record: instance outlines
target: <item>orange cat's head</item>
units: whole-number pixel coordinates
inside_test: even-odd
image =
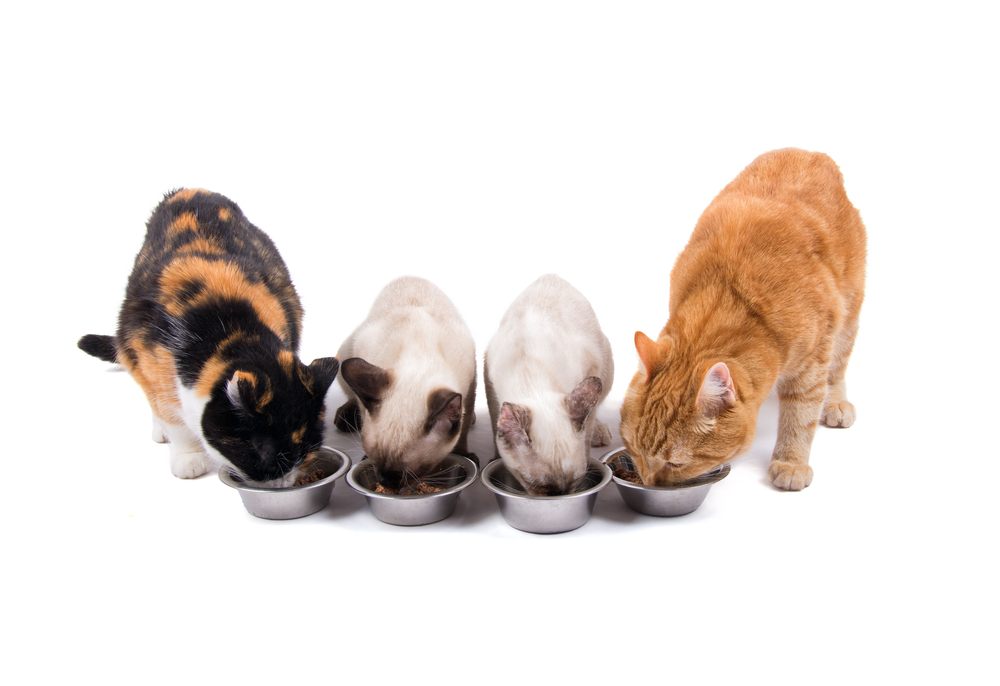
[[[667,486],[696,477],[734,458],[749,448],[753,440],[756,424],[756,409],[743,402],[738,382],[733,375],[740,372],[721,361],[687,359],[668,336],[656,341],[637,331],[635,341],[640,360],[639,370],[632,379],[622,406],[620,432],[626,448],[633,458],[643,482],[648,485]]]

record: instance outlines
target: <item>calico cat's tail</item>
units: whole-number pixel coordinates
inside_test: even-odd
[[[77,345],[80,349],[88,354],[108,362],[117,363],[117,351],[113,336],[89,334],[80,338]]]

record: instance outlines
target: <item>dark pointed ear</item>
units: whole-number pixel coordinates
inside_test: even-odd
[[[532,420],[531,410],[526,407],[505,402],[502,405],[497,424],[498,439],[514,446],[526,444],[531,441],[528,435]]]
[[[635,334],[635,344],[640,360],[640,370],[644,373],[646,382],[648,382],[656,368],[659,364],[664,356],[664,352],[658,342],[651,339],[639,330]]]
[[[335,357],[326,357],[314,359],[308,367],[311,373],[313,386],[311,390],[314,395],[325,396],[330,386],[335,379],[339,366],[339,360]]]
[[[698,394],[696,403],[699,410],[704,416],[715,417],[724,410],[735,405],[736,396],[734,383],[729,368],[725,363],[719,362],[712,366],[706,374]]]
[[[249,408],[253,408],[257,405],[258,399],[258,390],[257,386],[258,382],[256,375],[252,372],[237,370],[229,380],[226,388],[226,392],[233,406],[238,409],[246,411]]]
[[[393,376],[391,371],[383,369],[360,358],[351,358],[344,361],[340,366],[340,371],[343,378],[362,404],[369,412],[373,412],[385,395],[392,383]]]
[[[450,435],[457,433],[460,427],[462,415],[462,395],[449,389],[440,388],[431,392],[428,396],[428,417],[425,423],[425,432],[435,431]]]
[[[597,376],[586,377],[570,394],[565,397],[564,402],[574,428],[578,431],[582,429],[588,417],[598,401],[603,390],[603,384]]]

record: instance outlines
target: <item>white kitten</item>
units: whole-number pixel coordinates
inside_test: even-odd
[[[360,430],[363,447],[382,485],[397,489],[407,479],[418,479],[431,471],[451,452],[468,455],[467,435],[474,416],[476,377],[475,343],[468,328],[447,295],[429,281],[415,277],[402,277],[388,284],[377,297],[365,321],[344,341],[337,356],[342,360],[340,382],[349,399],[336,413],[335,424],[342,431]]]
[[[541,276],[517,297],[505,314],[485,353],[484,379],[497,452],[511,472],[532,495],[552,495],[568,493],[585,477],[590,446],[607,445],[612,435],[606,425],[596,420],[595,409],[612,387],[614,368],[611,348],[587,299],[574,287],[554,274]]]

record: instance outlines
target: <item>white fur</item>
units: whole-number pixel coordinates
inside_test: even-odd
[[[575,483],[584,477],[590,445],[607,445],[611,436],[609,428],[596,420],[596,410],[611,389],[614,373],[611,347],[589,302],[577,289],[556,275],[550,274],[541,277],[525,289],[512,303],[486,350],[484,376],[491,420],[498,452],[511,472],[527,487],[529,483]],[[497,435],[498,418],[504,402],[523,406],[531,411],[530,451],[511,451]],[[602,391],[582,430],[573,428],[564,400],[586,377],[597,376],[602,383]]]
[[[362,444],[368,455],[401,455],[407,466],[415,470],[436,466],[457,444],[458,436],[443,443],[434,433],[424,435],[423,428],[428,414],[427,397],[435,389],[446,388],[462,394],[464,406],[476,377],[475,343],[469,330],[453,303],[437,286],[420,277],[402,277],[389,283],[378,295],[367,317],[341,346],[337,356],[343,362],[355,356],[393,373],[393,383],[374,418],[363,413]],[[349,399],[356,397],[341,375],[339,381]]]

